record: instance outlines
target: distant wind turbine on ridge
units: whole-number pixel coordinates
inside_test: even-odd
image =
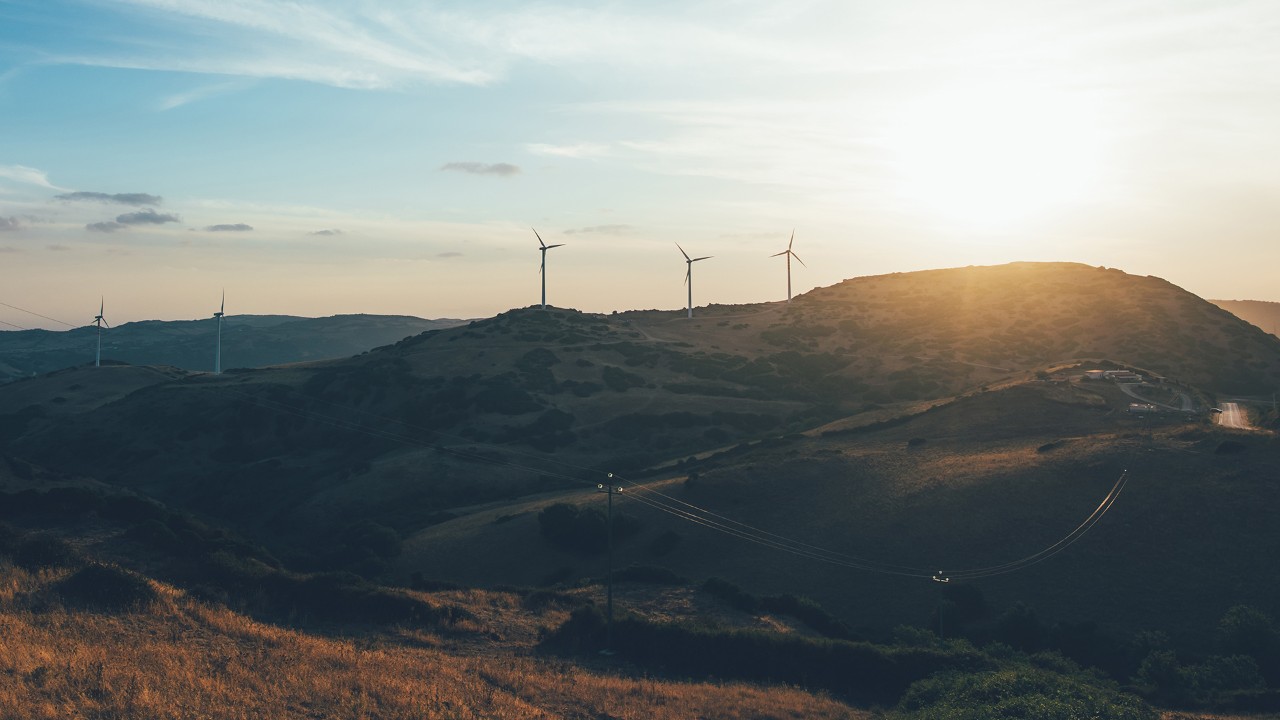
[[[794,229],[793,229],[787,249],[771,256],[774,257],[785,255],[787,259],[787,303],[790,303],[792,298],[791,271],[791,259],[793,258],[799,262],[803,266],[807,267],[799,257],[791,250],[794,240]]]
[[[534,232],[540,244],[541,262],[539,272],[541,276],[541,308],[546,309],[546,274],[545,270],[546,260],[546,252],[550,249],[562,246],[565,244],[557,244],[549,245],[545,244],[535,229],[531,228]]]
[[[219,375],[221,371],[220,354],[220,346],[221,330],[225,308],[225,289],[222,292],[222,298],[219,311],[212,316],[217,319],[217,338],[215,354],[215,360],[214,373]]]
[[[100,296],[100,308],[99,312],[95,317],[94,321],[97,328],[97,349],[95,357],[95,367],[100,367],[102,340],[102,335],[101,331],[104,326],[110,327],[104,318],[104,300]]]
[[[703,260],[708,259],[714,256],[706,256],[695,258],[691,258],[678,243],[676,243],[678,248],[686,260],[687,268],[685,283],[688,287],[687,318],[691,319],[693,317],[692,308],[692,282],[691,277],[692,263]]]

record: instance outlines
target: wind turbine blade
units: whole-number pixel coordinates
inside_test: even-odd
[[[785,250],[783,251],[772,255],[769,257],[775,257],[789,254],[789,250]]]
[[[542,257],[542,261],[540,265],[538,273],[541,274],[544,272],[545,264],[545,253],[543,253]]]
[[[220,309],[219,313],[224,315],[225,311],[225,288],[222,293],[222,300],[220,305]]]
[[[676,243],[678,248],[687,261],[689,261],[689,257],[688,255],[678,243]]]
[[[104,309],[104,301],[101,297],[100,300],[100,309],[99,316],[103,315]]]
[[[550,245],[546,246],[546,249],[550,249],[563,246],[565,244],[552,244],[554,245]]]
[[[792,257],[798,261],[803,266],[807,267],[807,266],[794,252],[790,253]]]
[[[539,242],[541,247],[545,248],[546,246],[540,236],[534,228],[531,228],[534,232]]]
[[[705,256],[703,257],[695,258],[691,260],[690,261],[690,262],[694,262],[698,261],[712,258],[714,256]]]
[[[788,251],[790,251],[793,243],[794,241],[794,229],[793,229],[790,240],[788,246]]]
[[[111,327],[108,322],[104,319],[102,320],[103,326],[109,328]]]
[[[686,276],[683,283],[681,284],[688,284],[689,281],[691,276],[691,265],[687,270]]]

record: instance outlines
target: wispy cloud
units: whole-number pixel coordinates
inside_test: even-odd
[[[94,232],[112,233],[121,230],[127,229],[129,225],[113,221],[105,221],[101,222],[90,223],[85,225],[86,230]]]
[[[333,228],[319,230],[310,232],[307,235],[320,236],[335,236],[344,234],[341,229]]]
[[[157,104],[156,108],[161,111],[167,111],[210,98],[240,90],[250,86],[253,81],[233,81],[206,85],[164,97]]]
[[[440,167],[441,171],[455,171],[473,174],[488,175],[493,175],[505,177],[518,174],[522,171],[518,166],[507,163],[499,163],[489,164],[471,161],[466,162],[449,162]]]
[[[566,145],[560,145],[537,143],[532,143],[525,146],[526,150],[532,154],[547,156],[583,159],[603,157],[611,153],[608,145],[594,143],[581,143]]]
[[[234,224],[218,224],[207,226],[203,230],[210,232],[244,232],[253,231],[253,227],[244,223],[236,223]]]
[[[22,226],[17,217],[4,217],[0,216],[0,232],[8,232],[17,231]]]
[[[46,247],[47,250],[55,252],[66,252],[71,250],[71,248],[67,246],[58,244],[51,244]]]
[[[445,252],[437,253],[436,257],[441,258],[451,258],[462,257],[464,253],[453,251],[449,251]]]
[[[162,203],[162,197],[144,193],[117,193],[113,194],[89,191],[77,191],[54,196],[55,199],[69,202],[82,201],[87,201],[137,206],[158,205]]]
[[[625,224],[608,224],[606,225],[600,225],[569,229],[564,230],[563,234],[573,235],[574,234],[591,234],[620,235],[629,233],[635,230],[633,226]]]
[[[8,246],[0,246],[0,254],[7,253],[18,253],[23,251],[21,249]]]
[[[0,165],[0,177],[21,183],[56,190],[63,190],[50,182],[47,175],[44,171],[34,168],[21,165]]]
[[[442,13],[422,18],[384,8],[368,8],[303,1],[283,3],[238,0],[210,3],[199,0],[124,0],[127,8],[179,34],[198,25],[199,42],[145,57],[132,51],[58,57],[61,62],[141,69],[170,70],[251,77],[269,77],[309,81],[351,88],[387,88],[414,81],[479,85],[493,81],[493,74],[464,59],[454,59],[447,50],[449,33],[440,26],[449,16]],[[176,108],[184,97],[175,96]]]
[[[145,225],[152,224],[157,225],[161,224],[179,222],[180,219],[177,215],[165,213],[159,213],[152,209],[145,209],[137,212],[123,214],[116,217],[116,222],[125,225]]]

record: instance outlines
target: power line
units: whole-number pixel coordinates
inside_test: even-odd
[[[0,320],[0,324],[6,325],[15,328],[19,330],[29,330],[29,328],[23,327],[6,321]]]
[[[54,318],[3,302],[0,302],[0,305],[36,316],[74,328],[80,327],[64,321]]]

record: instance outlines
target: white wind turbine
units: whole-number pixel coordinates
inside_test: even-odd
[[[685,281],[688,287],[687,316],[690,320],[693,316],[692,309],[692,284],[691,277],[692,263],[703,260],[708,259],[714,256],[707,256],[695,258],[690,258],[686,252],[676,243],[678,248],[686,260],[687,266],[687,271]]]
[[[221,371],[220,354],[220,348],[221,330],[225,308],[225,290],[223,290],[220,310],[212,316],[217,319],[217,341],[215,353],[215,362],[214,373],[219,375]]]
[[[540,244],[541,262],[539,272],[541,276],[541,306],[544,310],[546,306],[546,275],[545,268],[546,254],[547,250],[565,245],[561,244],[546,245],[541,238],[535,229],[531,228],[534,232]]]
[[[102,339],[101,329],[105,326],[109,328],[109,324],[104,320],[104,300],[100,296],[100,308],[99,312],[95,317],[94,321],[97,328],[97,351],[95,357],[95,367],[100,367]]]
[[[787,256],[787,302],[790,303],[792,297],[791,274],[791,260],[793,257],[803,266],[807,267],[799,257],[791,250],[794,239],[794,229],[793,231],[787,249],[779,253],[774,254],[770,257],[775,257],[783,255]]]

